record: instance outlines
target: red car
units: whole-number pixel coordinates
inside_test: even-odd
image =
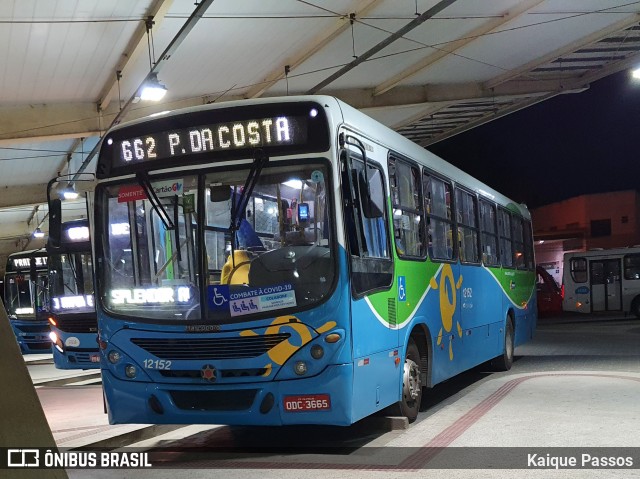
[[[559,287],[554,278],[543,268],[537,265],[536,269],[537,275],[537,299],[538,315],[543,316],[558,315],[562,313],[562,305],[564,293],[563,289]]]

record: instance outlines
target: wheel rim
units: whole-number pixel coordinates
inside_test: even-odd
[[[506,344],[505,345],[506,355],[509,360],[513,357],[513,335],[510,327],[507,330],[507,335],[505,340]]]
[[[420,395],[421,389],[420,369],[418,364],[411,359],[407,358],[404,365],[403,380],[403,396],[408,401],[416,401]]]

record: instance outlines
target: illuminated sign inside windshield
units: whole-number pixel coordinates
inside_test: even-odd
[[[23,269],[30,268],[31,264],[31,258],[15,258],[11,260],[13,265],[13,269]],[[35,265],[37,267],[45,267],[47,264],[47,257],[34,257]]]
[[[277,117],[209,124],[186,129],[179,129],[144,135],[115,142],[114,155],[118,156],[117,163],[126,164],[163,159],[214,151],[225,151],[272,146],[304,144],[307,140],[307,121],[302,117],[277,116]],[[114,140],[109,138],[106,143],[113,146]]]

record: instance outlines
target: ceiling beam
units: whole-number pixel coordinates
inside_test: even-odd
[[[107,109],[113,97],[118,90],[119,78],[117,72],[120,72],[120,77],[125,76],[129,65],[134,65],[136,61],[142,54],[147,55],[148,48],[147,41],[147,31],[145,22],[141,22],[131,39],[126,49],[121,55],[121,59],[110,78],[102,90],[98,104],[98,109],[101,111]],[[153,18],[154,23],[153,28],[159,28],[174,0],[157,0],[152,6],[147,13],[148,16]]]
[[[305,47],[292,55],[283,63],[279,67],[275,68],[259,83],[249,89],[245,96],[247,98],[255,98],[260,96],[266,91],[279,81],[285,77],[285,69],[287,66],[292,70],[296,68],[336,38],[340,34],[348,29],[351,24],[351,20],[348,14],[337,19],[331,27],[323,29],[321,33],[306,43]],[[384,0],[360,0],[354,9],[357,17],[362,17],[368,14],[378,6]]]
[[[518,98],[544,95],[550,92],[563,93],[573,93],[583,90],[575,86],[584,83],[580,78],[576,77],[573,81],[533,81],[511,82],[491,90],[485,89],[482,83],[442,84],[418,86],[399,86],[381,95],[375,96],[373,88],[358,88],[326,91],[326,94],[336,96],[356,108],[360,109],[405,106],[409,105],[426,104],[455,103],[479,99]]]
[[[46,203],[46,184],[36,184],[34,185],[8,186],[0,188],[0,208],[6,208],[29,205],[36,205]]]
[[[630,27],[636,24],[640,21],[640,14],[634,14],[629,17],[562,47],[523,65],[517,68],[511,69],[503,74],[499,75],[485,83],[485,88],[490,89],[527,73],[539,67],[555,60],[563,56],[574,52],[588,45],[595,43],[612,34]]]
[[[440,0],[439,2],[395,32],[359,56],[354,60],[307,91],[307,94],[314,94],[333,82],[373,56],[377,53],[401,38],[406,34],[421,25],[427,20],[431,18],[457,1],[455,0]]]
[[[422,71],[428,68],[440,60],[456,52],[484,35],[494,31],[517,18],[546,0],[528,0],[517,5],[511,10],[504,12],[500,17],[492,19],[467,33],[463,37],[448,43],[442,47],[433,47],[436,51],[389,79],[377,86],[374,91],[374,95],[379,95],[384,93],[395,87],[402,82],[416,75]]]

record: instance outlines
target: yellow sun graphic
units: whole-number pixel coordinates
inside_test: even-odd
[[[460,289],[463,279],[461,274],[456,284],[451,266],[452,265],[446,264],[442,266],[439,285],[435,277],[431,277],[430,285],[433,290],[439,290],[439,298],[441,317],[443,327],[439,331],[436,344],[441,345],[443,338],[443,329],[448,333],[451,332],[453,325],[453,318],[456,308],[456,297],[455,290]],[[453,361],[453,356],[452,336],[449,336],[449,358]],[[459,337],[462,337],[462,329],[460,323],[456,321],[457,330]]]

